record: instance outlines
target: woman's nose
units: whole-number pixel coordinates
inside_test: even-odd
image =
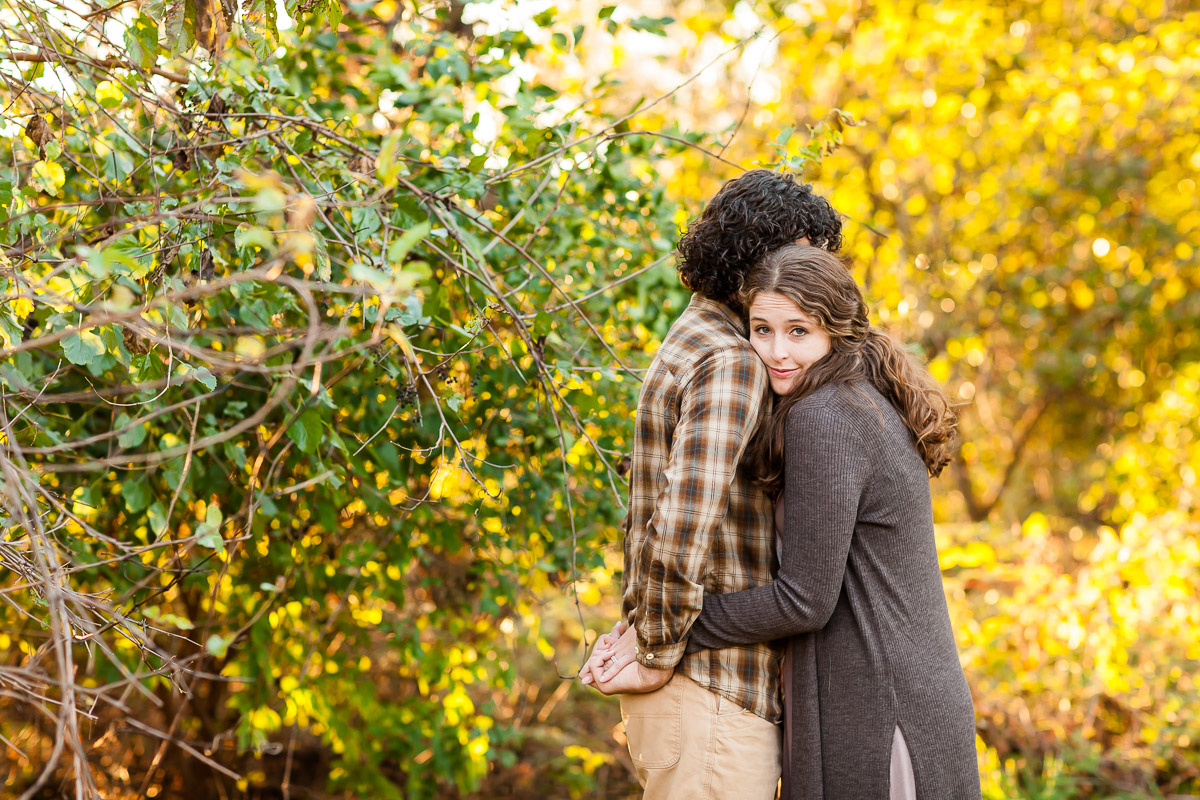
[[[786,344],[781,338],[775,338],[772,343],[772,356],[778,361],[783,361],[787,359],[788,355]]]

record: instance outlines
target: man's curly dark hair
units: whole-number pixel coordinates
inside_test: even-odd
[[[813,245],[834,253],[842,247],[842,220],[827,200],[813,192],[811,185],[797,182],[794,175],[755,168],[725,183],[700,216],[689,225],[677,246],[678,270],[686,287],[713,299],[733,305],[748,270],[767,254],[804,237]]]

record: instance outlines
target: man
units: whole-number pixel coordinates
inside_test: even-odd
[[[775,561],[772,502],[738,467],[770,401],[767,372],[750,346],[736,297],[746,272],[767,253],[800,240],[837,252],[841,245],[841,221],[828,202],[789,175],[758,168],[726,183],[681,239],[677,249],[681,279],[694,293],[691,303],[673,325],[646,374],[637,409],[624,554],[622,618],[636,629],[637,659],[608,682],[599,682],[601,653],[588,662],[581,676],[606,694],[636,691],[649,693],[621,695],[622,716],[631,754],[647,798],[774,798],[781,765],[779,724],[782,714],[779,653],[768,644],[684,653],[689,628],[702,608],[703,594],[732,592],[770,582]]]

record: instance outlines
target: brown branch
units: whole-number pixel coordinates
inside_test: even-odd
[[[982,498],[975,492],[968,466],[960,455],[954,461],[957,481],[972,520],[978,522],[986,520],[995,509],[1021,463],[1024,451],[1039,421],[1052,402],[1052,395],[1045,395],[1035,403],[1027,407],[1013,429],[1016,431],[1013,441],[1011,457],[999,481],[993,488],[988,498]]]
[[[0,54],[0,61],[7,60],[18,62],[47,63],[58,63],[62,61],[68,61],[99,69],[126,69],[137,72],[143,71],[141,67],[130,62],[115,58],[96,60],[63,54],[56,54],[8,52]],[[187,76],[156,67],[150,67],[143,70],[180,84],[186,84],[190,81]]]

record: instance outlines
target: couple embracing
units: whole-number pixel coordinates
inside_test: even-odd
[[[646,798],[774,798],[782,776],[782,800],[977,800],[980,796],[972,699],[962,671],[943,591],[934,537],[929,480],[945,467],[956,421],[947,399],[926,370],[885,333],[871,326],[861,290],[834,253],[841,247],[841,221],[828,202],[788,175],[756,169],[726,183],[679,242],[679,270],[694,297],[669,332],[647,373],[638,402],[625,540],[622,620],[601,640],[580,675],[605,694],[620,694],[626,737]]]

